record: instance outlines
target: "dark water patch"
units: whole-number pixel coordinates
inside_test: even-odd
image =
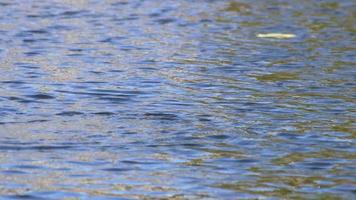
[[[161,19],[158,19],[154,21],[156,22],[163,25],[165,24],[169,24],[178,21],[176,19],[170,18],[165,18]]]
[[[150,72],[148,71],[156,71],[159,69],[152,67],[139,67],[138,69],[146,71]],[[158,82],[156,81],[155,81],[156,83]]]
[[[30,165],[15,165],[11,167],[21,169],[27,169],[31,170],[36,169],[43,169],[43,167],[42,166]]]
[[[26,122],[28,123],[38,123],[47,122],[51,120],[37,119],[39,120],[30,120]]]
[[[199,118],[198,120],[202,122],[208,122],[212,121],[212,120],[205,118]]]
[[[2,84],[12,84],[17,85],[22,84],[26,84],[26,82],[22,81],[10,80],[8,81],[1,81]]]
[[[139,134],[135,132],[124,132],[120,134],[128,135]]]
[[[123,73],[125,71],[123,70],[109,70],[109,72],[116,73]]]
[[[130,45],[120,45],[120,50],[128,52],[135,50],[135,51],[144,50],[148,50],[150,49],[146,49],[141,47]]]
[[[152,64],[152,65],[156,63],[157,63],[157,61],[153,59],[147,59],[143,60],[137,63],[142,64]]]
[[[80,84],[104,84],[108,82],[100,81],[84,81],[82,82],[77,82]],[[61,91],[64,92],[66,91]]]
[[[28,173],[23,171],[17,170],[2,170],[0,173],[12,175],[10,174],[26,174]]]
[[[72,57],[80,57],[84,55],[84,54],[75,53],[73,54],[67,54],[67,56]]]
[[[63,146],[47,145],[29,146],[16,146],[2,145],[4,146],[0,146],[0,150],[5,151],[45,151],[62,150],[67,150],[75,148],[72,146],[68,146],[62,145]]]
[[[71,31],[76,29],[72,26],[62,25],[50,25],[52,26],[48,26],[47,29],[51,30],[60,31]]]
[[[115,115],[115,113],[113,112],[96,112],[92,114],[99,115],[108,116]]]
[[[145,94],[142,91],[138,90],[115,90],[99,89],[91,89],[93,90],[89,90],[97,93],[95,94],[99,94],[116,95],[130,96],[132,95]]]
[[[65,111],[63,112],[58,113],[55,115],[62,116],[70,116],[83,115],[84,113],[83,112],[73,111]]]
[[[120,2],[111,3],[111,5],[115,7],[118,6],[128,5],[130,3],[126,1],[118,1]]]
[[[105,165],[109,164],[109,162],[101,161],[93,161],[89,162],[75,161],[67,161],[68,163],[82,166],[94,166]]]
[[[14,36],[19,37],[24,37],[36,35],[43,35],[48,34],[50,33],[46,30],[42,29],[36,29],[32,30],[29,30],[21,31]]]
[[[0,112],[5,113],[20,113],[17,109],[11,108],[1,108]]]
[[[26,43],[34,43],[39,40],[36,39],[23,39],[23,42]]]
[[[89,150],[91,148],[96,147],[100,147],[98,146],[102,145],[102,141],[98,140],[83,140],[85,141],[81,141],[71,142],[72,141],[65,142],[61,142],[56,145],[63,146],[67,146],[73,148],[74,150],[78,150],[82,151]],[[93,138],[93,136],[86,136],[87,139]],[[59,132],[58,130],[57,134],[61,134],[60,130]],[[99,136],[96,135],[94,138]]]
[[[0,6],[4,7],[12,5],[11,3],[5,2],[0,2]]]
[[[48,198],[44,198],[34,195],[29,195],[23,194],[21,195],[20,194],[16,195],[7,196],[5,197],[11,199],[30,200],[44,200]],[[49,198],[48,200],[50,200]]]
[[[200,148],[204,146],[204,144],[199,144],[198,142],[196,143],[185,143],[179,142],[181,143],[175,143],[159,144],[150,144],[146,145],[146,147],[153,148],[157,148],[168,147],[177,148],[181,147],[188,148],[188,149],[191,148],[198,148],[198,147]]]
[[[209,138],[221,140],[228,139],[231,137],[227,135],[211,135],[207,137],[209,137]]]
[[[43,13],[39,14],[30,14],[25,16],[29,18],[35,18],[33,19],[40,18],[51,18],[56,17],[56,14],[50,13]]]
[[[21,103],[37,103],[39,102],[35,100],[31,100],[19,97],[8,97],[8,100],[13,101],[15,101]]]
[[[89,12],[86,10],[74,10],[72,11],[66,11],[59,14],[58,16],[65,18],[72,18],[79,17],[84,14],[86,14]]]
[[[99,41],[99,42],[106,43],[110,43],[114,44],[118,42],[119,41],[126,39],[126,37],[123,37],[117,36],[115,37],[109,37],[105,39]]]
[[[37,56],[41,54],[43,54],[39,51],[31,51],[23,53],[27,56]]]
[[[305,168],[315,170],[326,170],[331,169],[334,165],[334,163],[325,162],[319,161],[306,161],[308,162],[304,162],[300,164],[304,166],[302,167]]]
[[[78,52],[86,51],[84,49],[76,48],[70,48],[69,51]]]
[[[192,106],[195,104],[188,102],[184,102],[175,100],[171,100],[163,103],[161,104],[167,105],[178,106],[182,106],[187,107]]]
[[[115,172],[115,173],[118,172],[125,172],[135,170],[132,168],[105,168],[101,170],[104,170],[102,171]]]
[[[154,18],[159,17],[162,15],[160,13],[156,12],[154,13],[152,13],[148,15],[149,17]]]
[[[202,147],[203,145],[204,144],[194,143],[181,143],[176,145],[179,145],[177,146],[190,147]]]
[[[101,96],[103,97],[99,97],[96,99],[106,101],[111,103],[118,104],[124,103],[127,102],[132,102],[135,100],[131,100],[133,99],[126,97],[128,96],[117,97],[119,96],[113,97],[109,97]]]
[[[128,160],[124,160],[122,161],[121,162],[121,163],[131,165],[153,165],[158,163],[146,161],[138,161]]]
[[[24,63],[15,63],[16,66],[27,69],[37,69],[41,67],[32,64]],[[25,54],[25,55],[29,56],[33,55],[31,54],[34,53],[34,55],[41,54],[38,52],[27,52],[23,54]]]
[[[13,124],[20,123],[18,122],[0,122],[0,125]]]
[[[98,71],[88,71],[91,73],[99,75],[104,74],[104,72]]]
[[[177,120],[178,118],[178,116],[174,114],[168,113],[154,112],[156,113],[145,113],[144,116],[149,119],[164,120],[169,120],[169,121],[173,120]]]
[[[26,72],[27,75],[26,78],[33,79],[35,79],[41,77],[41,75],[44,75],[39,73],[33,72]]]
[[[3,142],[7,144],[17,145],[21,145],[19,146],[24,145],[30,145],[28,146],[32,145],[36,145],[39,143],[35,142],[20,142],[16,140],[13,139],[15,138],[7,138],[9,139]],[[18,122],[16,123],[20,123],[22,122]]]
[[[33,29],[35,30],[31,30],[25,31],[32,34],[48,34],[49,32],[47,30],[43,29]]]
[[[236,159],[236,162],[249,164],[250,163],[256,163],[259,161],[256,159]]]
[[[106,100],[121,101],[130,100],[130,97],[133,97],[136,92],[135,91],[129,92],[131,91],[125,91],[107,90],[92,90],[97,92],[83,92],[67,91],[59,90],[55,92],[58,92],[71,94],[75,94],[89,96],[98,97],[96,98]],[[130,94],[131,93],[133,94]]]
[[[35,38],[28,37],[30,38],[26,38],[22,40],[24,44],[28,46],[37,44],[43,42],[52,41],[48,38],[38,38],[38,37],[34,39]],[[41,48],[37,48],[37,49],[41,49],[43,51]],[[52,42],[54,42],[53,40]],[[33,49],[35,49],[34,47]]]
[[[200,22],[203,23],[211,23],[213,21],[209,19],[201,19]]]
[[[53,99],[56,97],[46,94],[36,94],[34,95],[26,95],[27,97],[40,100]]]

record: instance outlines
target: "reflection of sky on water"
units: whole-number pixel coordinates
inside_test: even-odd
[[[353,1],[246,1],[242,2],[224,1],[109,1],[61,1],[8,1],[0,3],[0,183],[0,195],[19,197],[61,199],[65,197],[80,198],[175,198],[180,199],[213,198],[275,198],[353,197],[355,148],[354,143],[354,31]],[[297,37],[287,39],[259,38],[255,36],[268,33],[293,34]]]

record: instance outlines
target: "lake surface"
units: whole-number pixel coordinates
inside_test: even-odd
[[[308,0],[294,1],[267,0],[263,1],[159,0],[40,0],[36,1],[6,0],[0,2],[0,199],[317,199],[356,199],[355,92],[355,1],[349,0],[312,1]],[[270,33],[290,34],[290,38],[276,37],[258,37]]]

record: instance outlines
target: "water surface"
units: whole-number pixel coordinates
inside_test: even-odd
[[[288,1],[268,0],[264,1],[164,0],[126,0],[48,0],[32,1],[10,0],[0,2],[0,196],[4,199],[188,199],[356,199],[355,98],[355,3],[348,0],[302,1]],[[295,38],[258,38],[258,34],[270,33],[294,34]]]

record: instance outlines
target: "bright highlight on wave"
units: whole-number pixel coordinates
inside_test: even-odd
[[[283,33],[266,33],[264,34],[257,34],[256,36],[259,38],[269,38],[284,39],[294,38],[297,36],[294,34],[287,33],[289,34]]]

